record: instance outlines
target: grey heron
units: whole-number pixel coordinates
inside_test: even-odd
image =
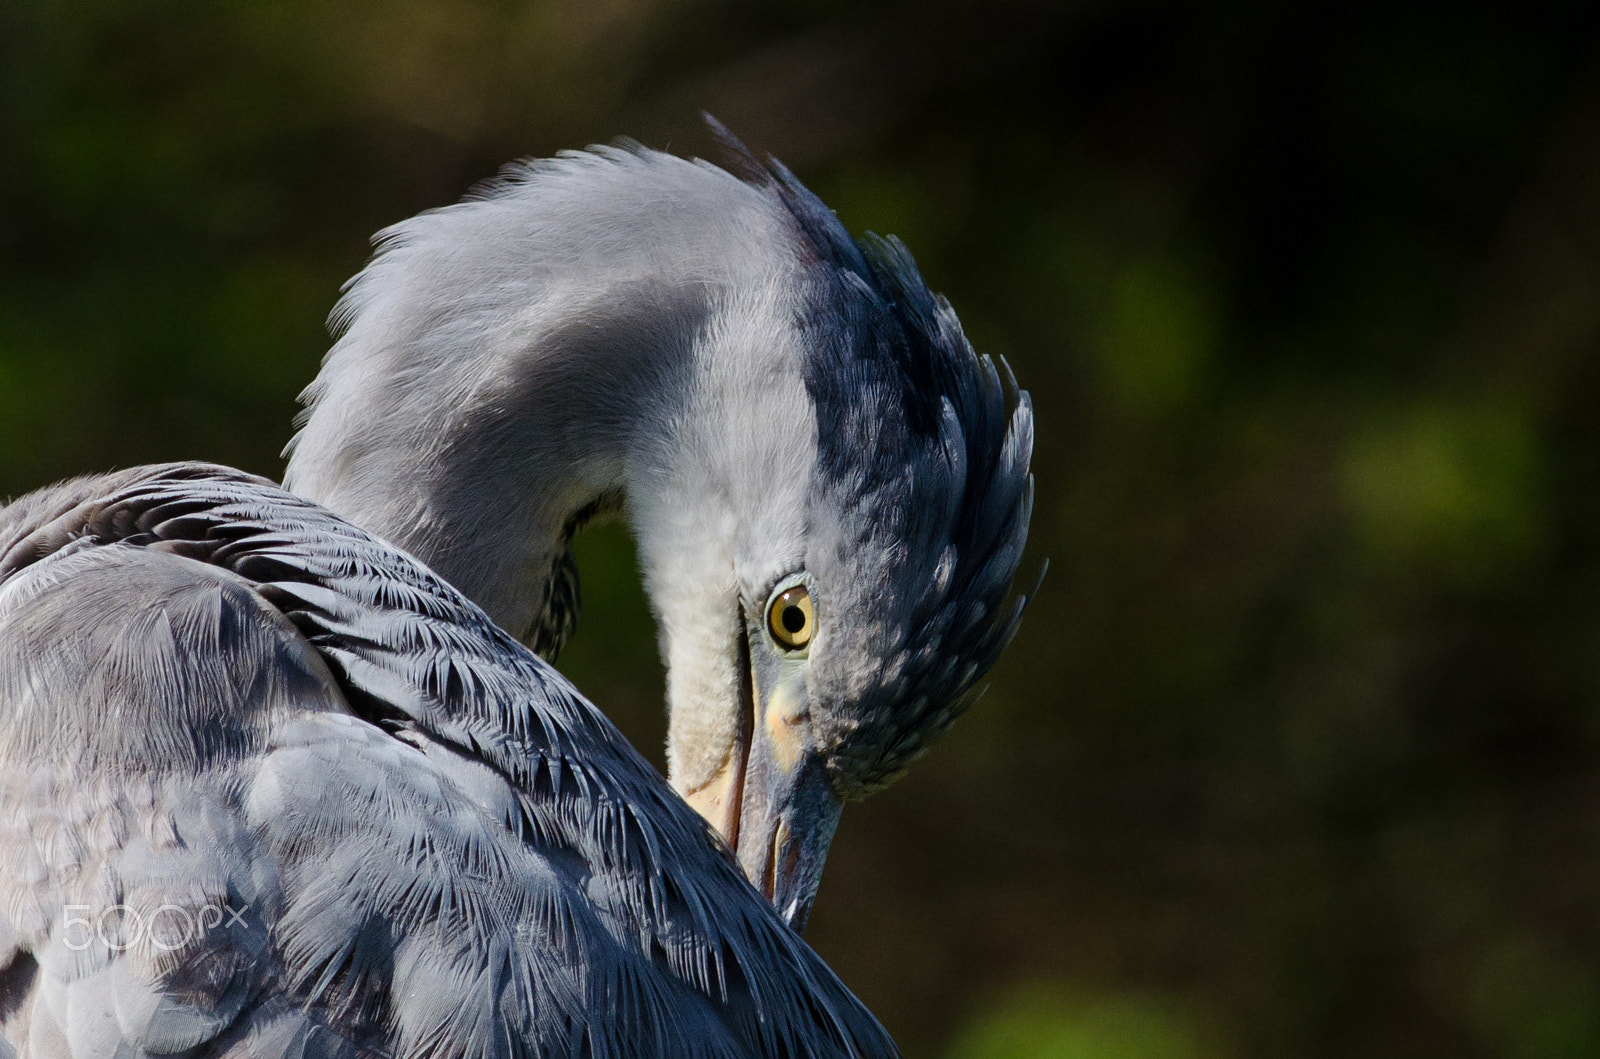
[[[401,224],[346,296],[346,329],[315,385],[286,483],[334,510],[226,468],[179,463],[66,482],[0,510],[0,1059],[112,1056],[678,1056],[894,1054],[881,1027],[791,929],[804,921],[841,802],[886,783],[941,731],[1014,630],[1022,602],[1006,604],[1031,508],[1029,404],[970,348],[897,243],[855,241],[782,167],[748,164],[742,174],[622,146],[531,164],[470,201]],[[527,645],[550,652],[572,628],[570,536],[583,519],[626,498],[669,668],[671,789],[595,709]]]
[[[335,313],[344,331],[307,394],[303,427],[291,446],[285,485],[418,556],[536,650],[552,654],[572,630],[577,604],[571,537],[593,515],[627,507],[667,667],[669,781],[724,835],[748,874],[797,928],[804,925],[842,804],[885,785],[946,728],[1013,632],[1024,600],[1004,606],[1031,512],[1032,406],[1012,381],[1010,401],[992,362],[973,354],[949,305],[929,292],[902,244],[870,237],[863,246],[779,163],[762,164],[728,137],[742,176],[629,144],[518,166],[468,201],[394,225]]]

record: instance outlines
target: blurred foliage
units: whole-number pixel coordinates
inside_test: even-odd
[[[1170,1004],[1127,994],[1104,997],[1083,997],[1066,988],[1040,982],[998,999],[960,1033],[948,1053],[951,1059],[1201,1059],[1209,1053],[1199,1044],[1199,1035]]]
[[[1031,554],[1053,558],[1050,578],[982,704],[896,788],[847,812],[808,937],[916,1056],[1572,1056],[1600,1054],[1600,207],[1600,8],[1585,2],[1473,4],[946,0],[935,3],[402,0],[384,6],[312,0],[10,0],[0,7],[0,490],[16,493],[65,475],[164,458],[205,457],[275,476],[298,392],[327,346],[322,322],[378,227],[456,198],[508,160],[626,135],[686,153],[714,151],[696,116],[703,107],[792,165],[852,227],[901,234],[983,351],[1007,355],[1038,407],[1038,501]],[[659,761],[661,676],[626,534],[604,526],[579,541],[587,609],[564,666]]]

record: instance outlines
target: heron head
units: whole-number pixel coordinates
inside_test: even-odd
[[[900,243],[869,237],[859,242],[783,167],[759,162],[729,140],[737,172],[624,143],[519,165],[466,201],[395,225],[335,312],[343,332],[313,387],[285,483],[425,560],[501,623],[550,655],[571,629],[577,601],[568,548],[575,526],[625,497],[668,670],[670,781],[727,839],[748,875],[797,927],[807,915],[842,803],[884,786],[949,726],[1015,629],[1022,604],[1006,602],[1030,518],[1032,415],[1027,395],[968,344],[950,307],[929,291]]]
[[[797,930],[805,923],[842,805],[885,786],[950,726],[1014,632],[1026,597],[1007,602],[1031,513],[1032,414],[1028,396],[988,358],[975,355],[948,303],[929,292],[906,249],[894,239],[852,239],[833,214],[777,162],[757,167],[746,154],[744,179],[768,197],[792,236],[792,266],[741,299],[730,299],[703,328],[705,368],[675,418],[677,458],[657,463],[666,479],[629,492],[651,596],[658,615],[669,684],[669,765],[674,786],[723,834],[746,872]]]

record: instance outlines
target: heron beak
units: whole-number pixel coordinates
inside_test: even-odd
[[[807,922],[842,806],[833,795],[819,759],[812,756],[789,757],[785,743],[758,729],[753,738],[745,780],[736,854],[746,875],[771,902],[791,928],[800,933]]]
[[[777,658],[759,642],[751,645],[746,670],[750,676],[741,705],[742,718],[736,743],[724,767],[711,782],[685,796],[692,807],[716,827],[733,850],[743,871],[796,933],[805,929],[841,810],[820,757],[813,750],[803,659]]]

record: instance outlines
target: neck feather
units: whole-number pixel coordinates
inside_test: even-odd
[[[669,449],[684,408],[705,389],[704,380],[728,372],[715,335],[752,303],[769,311],[783,282],[797,266],[786,221],[760,193],[717,169],[646,151],[605,149],[527,166],[475,200],[421,215],[381,233],[379,253],[351,285],[334,316],[345,329],[308,391],[302,428],[292,443],[285,485],[413,553],[486,609],[495,622],[552,654],[571,616],[562,612],[571,534],[585,518],[606,513],[665,475],[678,454]]]

